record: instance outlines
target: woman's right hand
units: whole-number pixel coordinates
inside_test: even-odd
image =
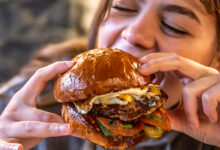
[[[147,55],[140,59],[143,64],[139,70],[142,75],[149,75],[158,72],[169,72],[177,76],[182,84],[182,99],[178,108],[168,112],[168,116],[170,120],[172,129],[177,131],[182,132],[202,142],[220,147],[220,118],[219,120],[220,112],[220,91],[220,75],[219,71],[211,67],[205,66],[187,58],[183,57],[173,53],[152,53]],[[175,92],[175,86],[171,91]]]
[[[24,87],[17,92],[12,98],[10,102],[7,106],[3,112],[0,117],[0,150],[17,150],[30,149],[42,140],[43,138],[60,136],[71,135],[72,130],[68,124],[64,123],[63,119],[58,115],[48,112],[36,109],[36,101],[39,95],[45,86],[47,82],[59,74],[63,73],[69,69],[73,66],[73,61],[66,61],[64,62],[58,62],[50,65],[46,67],[42,68],[35,72],[35,73],[30,79],[24,86]]]

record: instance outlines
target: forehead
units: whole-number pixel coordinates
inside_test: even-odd
[[[199,12],[200,13],[205,14],[203,13],[207,13],[205,8],[201,1],[199,0],[166,0],[167,3],[173,3],[179,5],[177,4],[181,5],[190,7],[190,8],[195,10]]]
[[[178,5],[187,6],[191,8],[191,9],[195,9],[196,10],[200,13],[207,13],[205,8],[201,1],[199,0],[111,0],[114,2],[121,1],[125,3],[130,1],[131,2],[136,2],[140,3],[144,5],[146,5],[150,2],[152,2],[159,5],[169,4],[173,4]]]

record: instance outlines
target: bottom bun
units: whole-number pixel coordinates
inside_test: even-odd
[[[64,103],[62,109],[62,115],[66,122],[71,125],[71,126],[73,130],[73,134],[76,134],[78,137],[86,139],[104,148],[109,149],[122,149],[131,148],[135,145],[146,139],[146,137],[143,131],[138,134],[138,135],[130,137],[120,136],[105,136],[104,134],[99,127],[98,123],[96,122],[94,118],[88,115],[83,115],[77,112],[77,111],[75,107],[72,103]]]

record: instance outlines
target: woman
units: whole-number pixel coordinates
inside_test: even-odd
[[[99,14],[95,22],[91,34],[90,49],[94,46],[97,38],[98,47],[105,47],[118,48],[126,51],[139,59],[144,64],[138,69],[142,76],[156,73],[155,82],[159,83],[169,96],[168,102],[165,108],[170,108],[180,102],[178,109],[173,110],[168,112],[171,123],[172,129],[186,134],[202,142],[220,147],[220,119],[218,119],[220,112],[219,101],[220,103],[220,76],[217,70],[220,65],[219,56],[220,52],[220,13],[220,4],[219,0],[165,0],[107,0],[102,2]],[[0,117],[0,145],[6,149],[16,149],[31,148],[44,138],[67,135],[78,136],[71,132],[71,128],[65,124],[60,116],[47,112],[36,109],[36,98],[45,86],[46,82],[53,78],[58,74],[66,71],[74,64],[71,62],[58,62],[38,70],[25,85],[23,88],[16,93]],[[96,35],[97,29],[99,34]]]

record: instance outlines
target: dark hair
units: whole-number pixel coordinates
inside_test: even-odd
[[[216,16],[217,20],[217,38],[218,42],[217,40],[218,51],[220,51],[220,0],[200,0],[204,5],[208,13],[213,15]]]
[[[100,4],[97,10],[92,23],[89,34],[88,49],[92,49],[96,47],[96,40],[98,29],[100,24],[104,19],[111,6],[111,4],[112,0],[101,0]]]
[[[89,37],[88,49],[92,49],[95,48],[96,44],[96,40],[98,29],[100,24],[104,19],[111,6],[112,0],[101,0],[99,7],[93,20],[93,22],[90,30]],[[217,20],[217,38],[218,50],[220,50],[220,0],[200,0],[204,5],[208,13],[213,15],[216,16]]]

